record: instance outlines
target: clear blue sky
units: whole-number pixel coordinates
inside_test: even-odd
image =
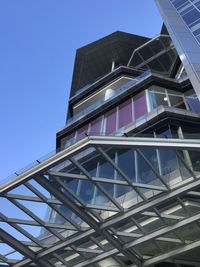
[[[151,37],[159,33],[162,24],[162,20],[158,12],[153,0],[36,0],[0,0],[0,97],[0,119],[1,123],[0,148],[0,180],[47,153],[55,148],[55,134],[58,129],[64,126],[67,106],[67,102],[71,81],[76,49],[113,32],[119,30]]]

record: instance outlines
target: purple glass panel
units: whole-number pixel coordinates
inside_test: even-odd
[[[101,131],[101,127],[102,119],[101,117],[97,119],[92,122],[90,128],[90,134],[93,135],[99,135]]]
[[[147,113],[146,97],[144,92],[141,93],[134,98],[134,108],[135,120],[136,120],[142,116]]]
[[[79,129],[76,137],[76,141],[78,141],[82,139],[87,135],[84,134],[88,133],[88,125],[85,125],[85,126]]]
[[[74,131],[73,133],[69,135],[61,140],[61,147],[64,148],[65,148],[74,143],[74,139],[75,133]]]
[[[130,98],[129,100],[119,106],[118,121],[118,127],[119,129],[126,125],[128,125],[131,121],[132,123],[132,102]]]
[[[186,100],[189,107],[189,110],[196,112],[200,112],[200,103],[196,95],[194,93],[193,95],[186,97]]]
[[[116,131],[116,108],[113,110],[112,110],[106,114],[106,134],[110,134]]]

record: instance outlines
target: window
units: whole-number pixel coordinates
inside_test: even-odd
[[[87,125],[83,127],[78,130],[76,138],[76,141],[78,141],[84,138],[88,132],[88,125]]]
[[[173,0],[173,4],[176,8],[180,8],[182,5],[189,3],[188,2],[187,0],[175,0],[174,2]]]
[[[188,126],[181,126],[184,138],[187,139],[200,139],[200,130],[198,126],[194,127]]]
[[[85,201],[86,203],[90,203],[92,201],[94,193],[94,187],[93,183],[92,183],[89,181],[81,180],[80,183],[80,191],[79,195],[81,199]]]
[[[92,135],[97,135],[101,133],[102,118],[103,117],[101,117],[97,119],[92,122],[91,123],[89,133]]]
[[[127,125],[131,122],[132,122],[133,118],[132,120],[132,99],[129,99],[129,100],[119,106],[118,111],[118,127],[119,129]]]
[[[131,149],[120,149],[118,153],[117,164],[120,169],[133,181],[135,181],[135,160],[134,151]]]
[[[200,14],[199,13],[196,9],[192,9],[192,10],[183,16],[184,21],[188,24],[188,25],[192,23],[198,19],[200,18]]]
[[[197,36],[200,34],[200,28],[196,29],[198,30],[193,31],[193,33],[196,37]]]
[[[150,92],[149,90],[149,94],[150,100],[149,98],[150,104],[150,106],[151,110],[158,107],[159,105],[168,106],[169,106],[168,101],[167,95],[166,94],[164,90],[163,91],[162,93],[156,90],[151,90]]]
[[[154,173],[149,165],[139,153],[137,153],[137,182],[142,183],[149,183],[153,181],[157,180],[157,177],[155,173]],[[151,163],[154,162],[156,169],[157,167],[157,159],[156,150],[152,149],[141,149],[140,151],[142,152],[143,156],[145,156]]]
[[[99,176],[103,178],[107,178],[114,179],[114,169],[111,164],[103,159],[102,159],[99,164]]]
[[[200,112],[200,103],[198,99],[196,94],[195,94],[193,90],[191,90],[185,94],[186,101],[189,108],[189,110],[196,112]]]
[[[155,134],[156,132],[156,137],[159,138],[164,138],[168,139],[169,138],[179,138],[178,131],[178,126],[172,125],[168,125],[164,126],[160,128],[157,130],[156,130]]]
[[[183,97],[182,96],[174,95],[170,95],[169,93],[169,98],[171,106],[177,108],[186,109],[186,108]]]
[[[168,175],[172,172],[179,169],[178,163],[177,162],[177,158],[175,152],[172,151],[172,149],[164,148],[160,148],[158,151],[160,160],[161,170],[161,175]]]
[[[135,120],[139,119],[141,117],[147,113],[146,97],[145,92],[143,92],[134,97],[134,112]]]
[[[110,134],[116,131],[116,108],[107,113],[105,117],[106,119],[106,125],[105,132],[106,134]]]
[[[74,141],[75,134],[73,133],[69,135],[61,140],[61,148],[63,148],[63,149],[69,146],[74,143],[75,139]]]

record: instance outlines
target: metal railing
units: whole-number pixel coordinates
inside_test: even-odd
[[[67,126],[71,124],[87,114],[97,109],[101,106],[118,96],[120,95],[133,86],[139,83],[143,80],[149,76],[150,76],[151,72],[150,70],[147,70],[132,80],[128,82],[124,85],[120,87],[117,89],[116,90],[113,96],[112,96],[108,99],[107,100],[101,99],[92,104],[85,109],[67,120],[66,123]]]
[[[69,140],[68,141],[64,147],[59,148],[52,151],[42,157],[39,158],[31,163],[27,165],[23,168],[17,171],[5,178],[1,179],[0,180],[0,187],[7,182],[14,179],[15,178],[23,173],[40,164],[46,160],[57,154],[59,152],[63,150],[68,148],[82,139],[82,138],[79,140],[75,140],[77,139],[73,138]],[[117,137],[125,135],[127,137],[132,137],[148,139],[149,138],[154,138],[173,139],[178,139],[177,135],[176,134],[169,136],[164,135],[166,134],[160,134],[156,136],[152,133],[148,133],[146,134],[142,133],[129,136],[122,131],[116,133],[115,131],[113,134],[109,135],[110,137],[113,136]],[[184,138],[179,138],[180,139],[184,139],[189,140],[187,139],[194,140],[200,140],[200,135],[197,133],[187,133]],[[94,136],[98,137],[102,136],[109,136],[105,133],[96,133],[92,132],[90,133],[85,133],[85,136]]]

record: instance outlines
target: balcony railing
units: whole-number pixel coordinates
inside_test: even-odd
[[[112,96],[108,99],[107,100],[101,99],[98,101],[92,104],[88,107],[71,118],[69,118],[66,122],[66,124],[67,126],[71,124],[79,119],[83,117],[87,114],[97,109],[101,106],[120,95],[133,86],[139,83],[151,75],[151,71],[149,70],[147,70],[132,80],[128,82],[124,85],[118,88],[115,92],[113,96]]]
[[[26,172],[39,165],[45,161],[51,158],[60,152],[67,149],[77,143],[84,139],[84,136],[81,140],[77,140],[74,138],[69,139],[66,143],[64,147],[59,148],[55,149],[41,157],[32,162],[28,164],[24,167],[20,169],[8,176],[4,178],[0,179],[0,189],[5,184],[16,179],[17,177]],[[142,133],[136,135],[136,139],[139,138],[144,138],[144,140],[150,138],[156,139],[158,137],[155,137],[153,133],[144,134]],[[93,132],[89,134],[85,133],[85,137],[87,137],[90,139],[91,136],[102,137],[107,137],[106,133],[95,133]],[[111,137],[118,137],[126,135],[127,137],[127,133],[125,133],[125,128],[124,130],[116,132],[108,136]],[[191,134],[187,134],[187,138],[185,139],[195,140],[199,141],[199,134],[195,133]],[[178,138],[176,134],[173,135],[169,138],[164,135],[160,134],[159,138],[170,139]],[[144,120],[147,121],[147,119],[145,116]]]

